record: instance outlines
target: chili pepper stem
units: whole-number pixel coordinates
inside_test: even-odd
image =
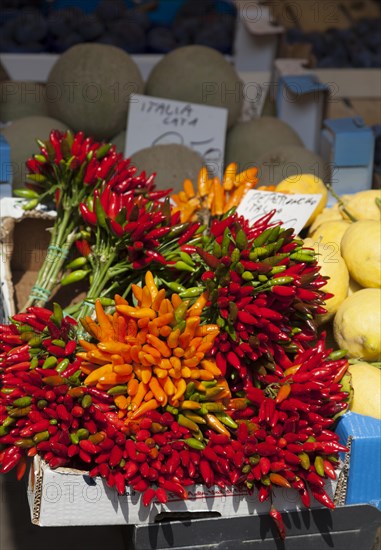
[[[51,292],[57,284],[58,276],[61,271],[66,260],[65,250],[68,253],[74,240],[74,231],[77,224],[77,218],[73,209],[69,208],[62,211],[64,216],[57,216],[52,231],[52,235],[49,247],[56,247],[61,250],[61,254],[56,255],[52,258],[48,251],[40,270],[36,282],[34,286],[43,288],[46,292],[46,298],[41,297],[38,299],[31,293],[27,301],[24,305],[24,309],[33,305],[40,306],[44,306],[48,300]]]

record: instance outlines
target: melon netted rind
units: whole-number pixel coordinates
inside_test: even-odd
[[[139,173],[144,170],[149,175],[156,172],[155,182],[157,189],[163,189],[172,188],[176,193],[183,189],[183,183],[185,179],[190,179],[195,182],[203,165],[203,159],[198,153],[183,145],[177,144],[164,144],[143,149],[131,155],[131,162],[137,166]]]
[[[257,159],[258,173],[259,181],[260,185],[276,185],[289,176],[305,174],[313,174],[325,182],[328,182],[329,176],[328,170],[329,168],[328,164],[318,155],[301,146],[291,145],[274,147],[272,150]]]
[[[85,43],[74,46],[61,55],[50,71],[47,83],[51,90],[55,89],[57,93],[57,101],[49,101],[49,115],[62,120],[75,131],[83,131],[88,135],[100,140],[108,140],[124,129],[126,125],[130,94],[143,93],[144,83],[139,68],[129,54],[121,49],[111,45],[91,43]]]
[[[290,125],[275,117],[265,116],[248,121],[239,122],[232,127],[229,131],[226,139],[225,162],[226,165],[232,162],[237,162],[240,172],[251,166],[256,166],[257,159],[279,146],[286,145],[292,145],[303,146],[302,140]]]
[[[110,142],[114,145],[115,145],[117,151],[120,153],[124,154],[125,149],[126,137],[126,130],[123,130],[112,138],[111,137]]]
[[[48,112],[46,90],[45,84],[37,82],[27,81],[8,81],[0,82],[0,122],[5,123],[29,116],[48,116]]]
[[[228,129],[236,122],[241,114],[243,101],[243,85],[233,65],[219,52],[209,47],[198,45],[191,45],[178,48],[164,56],[156,65],[151,72],[146,82],[145,93],[151,96],[226,108],[228,112]]]
[[[15,189],[24,186],[27,172],[25,164],[26,160],[34,154],[39,153],[39,149],[36,140],[40,139],[44,141],[48,139],[51,130],[56,129],[62,131],[66,131],[69,127],[64,123],[51,117],[33,116],[21,118],[0,129],[1,135],[2,133],[9,144],[11,153],[12,181],[12,187]]]

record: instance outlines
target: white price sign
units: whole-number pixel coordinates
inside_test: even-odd
[[[237,210],[238,214],[244,216],[251,224],[255,221],[272,210],[277,210],[271,222],[282,222],[284,229],[293,228],[296,235],[300,232],[318,204],[321,198],[321,194],[289,194],[273,192],[253,190],[249,190],[242,201]]]
[[[223,171],[224,154],[228,112],[227,109],[147,96],[136,93],[130,100],[127,129],[125,156],[129,157],[134,153],[142,149],[161,144],[179,144],[187,146],[201,155],[211,174],[222,177]]]

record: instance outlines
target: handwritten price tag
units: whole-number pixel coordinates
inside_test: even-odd
[[[301,231],[309,217],[315,209],[321,198],[321,194],[288,194],[254,190],[249,190],[238,208],[237,213],[243,216],[252,223],[275,208],[276,212],[272,221],[282,222],[284,228],[293,228],[296,235]]]
[[[125,156],[128,157],[141,149],[160,144],[181,144],[187,146],[201,155],[211,173],[216,176],[222,177],[223,171],[224,153],[227,122],[227,109],[184,102],[135,94],[130,101],[127,130]]]

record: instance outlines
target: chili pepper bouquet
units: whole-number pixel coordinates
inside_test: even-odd
[[[273,220],[274,211],[252,224],[234,212],[245,191],[258,183],[254,170],[237,175],[234,163],[227,168],[222,183],[202,169],[196,187],[189,181],[184,182],[184,190],[170,199],[170,190],[155,190],[154,175],[141,174],[109,144],[97,144],[80,134],[53,132],[47,142],[40,142],[41,152],[28,161],[31,208],[54,197],[58,220],[53,231],[51,247],[63,248],[73,256],[68,263],[62,254],[41,271],[33,293],[24,309],[0,327],[0,473],[14,469],[21,478],[29,460],[37,454],[52,468],[73,467],[87,470],[91,476],[100,476],[122,495],[128,486],[142,494],[143,505],[166,502],[171,492],[186,500],[189,486],[199,483],[210,486],[244,488],[266,502],[282,538],[286,536],[281,515],[271,503],[276,486],[297,492],[303,505],[309,508],[311,496],[330,509],[335,506],[325,490],[327,478],[335,479],[339,452],[345,451],[333,429],[336,418],[347,409],[349,397],[345,354],[326,347],[324,333],[318,337],[315,316],[324,312],[326,279],[320,275],[314,250],[304,248],[302,240]],[[58,303],[46,307],[48,296],[55,286],[81,279],[88,281],[87,297],[64,311]]]

